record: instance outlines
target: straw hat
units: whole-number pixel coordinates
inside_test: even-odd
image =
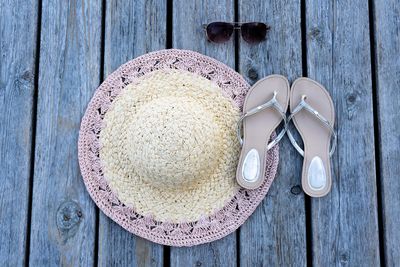
[[[142,56],[123,65],[106,79],[96,92],[90,103],[82,122],[79,141],[79,158],[82,174],[88,191],[102,211],[130,232],[161,244],[180,246],[188,246],[208,242],[222,237],[232,232],[242,224],[264,197],[276,173],[278,154],[277,147],[269,152],[265,183],[256,190],[241,190],[235,181],[235,175],[240,147],[235,132],[245,94],[249,87],[239,74],[217,61],[194,52],[181,50],[163,50]]]

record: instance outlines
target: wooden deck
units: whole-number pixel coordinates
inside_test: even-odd
[[[338,0],[326,1],[300,0],[165,0],[145,0],[127,1],[105,0],[82,1],[18,0],[0,0],[0,170],[0,266],[11,266],[275,266],[400,266],[400,90],[400,3],[396,0]],[[94,91],[104,78],[124,62],[147,52],[171,47],[195,50],[218,59],[236,69],[251,83],[268,74],[277,73],[285,75],[292,81],[299,76],[308,76],[324,84],[333,97],[337,114],[338,149],[333,158],[333,190],[326,198],[310,199],[300,191],[300,177],[302,160],[285,138],[281,145],[281,156],[278,175],[263,203],[240,229],[222,240],[191,248],[172,248],[154,244],[130,234],[100,212],[87,193],[80,174],[77,157],[77,139],[81,118]],[[264,21],[272,26],[267,41],[251,47],[239,38],[225,44],[213,44],[206,41],[200,24],[216,20],[231,21]]]

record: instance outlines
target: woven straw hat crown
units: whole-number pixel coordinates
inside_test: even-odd
[[[138,111],[137,118],[133,119],[128,129],[127,140],[128,156],[139,176],[149,183],[155,186],[170,188],[188,187],[195,185],[196,180],[205,178],[210,175],[218,161],[220,151],[217,143],[219,132],[218,126],[213,119],[214,115],[193,99],[186,97],[162,97],[146,104]]]

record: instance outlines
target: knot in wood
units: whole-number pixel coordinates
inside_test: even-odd
[[[358,102],[360,102],[360,93],[357,91],[353,91],[353,92],[346,94],[346,106],[348,118],[350,120],[352,119],[358,108]]]
[[[67,201],[63,203],[62,203],[58,209],[57,212],[57,227],[62,231],[69,230],[75,226],[79,224],[83,216],[80,206],[75,202],[73,201]]]
[[[23,72],[21,76],[21,79],[32,83],[34,80],[34,76],[32,72],[33,71],[27,70]]]
[[[310,31],[309,35],[310,35],[311,38],[317,38],[320,34],[321,31],[320,30],[318,27],[313,27]]]
[[[290,191],[291,191],[292,194],[297,195],[301,193],[301,189],[299,185],[295,185],[297,186],[293,186]]]
[[[339,259],[341,263],[347,263],[349,260],[349,253],[347,252],[343,252],[345,253],[341,253],[339,256]]]
[[[257,70],[251,67],[251,68],[248,69],[248,77],[252,80],[257,80],[258,78],[258,74]]]
[[[357,98],[358,97],[354,94],[350,94],[349,96],[348,94],[347,101],[350,105],[351,104],[355,102]]]
[[[16,78],[14,81],[14,85],[18,91],[23,92],[21,91],[26,91],[31,90],[34,85],[34,76],[31,70],[25,70],[24,72],[17,77]]]

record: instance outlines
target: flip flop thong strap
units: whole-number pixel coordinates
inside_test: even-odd
[[[329,154],[330,158],[332,156],[335,150],[337,137],[336,133],[333,127],[329,121],[321,115],[321,114],[305,101],[306,97],[304,94],[300,102],[293,111],[290,115],[287,120],[287,126],[285,127],[290,141],[297,151],[303,156],[304,156],[304,151],[297,142],[289,129],[288,125],[294,116],[303,109],[307,111],[313,115],[329,129],[332,134],[333,137],[331,149],[330,148]]]
[[[279,103],[276,98],[277,93],[275,90],[272,99],[265,103],[249,110],[241,116],[237,124],[237,136],[241,145],[243,145],[242,130],[242,128],[243,120],[248,117],[258,113],[266,109],[271,107],[278,111],[282,118],[283,118],[285,127],[281,130],[281,131],[272,141],[268,143],[267,148],[267,150],[271,149],[274,146],[280,141],[285,134],[286,132],[286,115],[282,107]]]

